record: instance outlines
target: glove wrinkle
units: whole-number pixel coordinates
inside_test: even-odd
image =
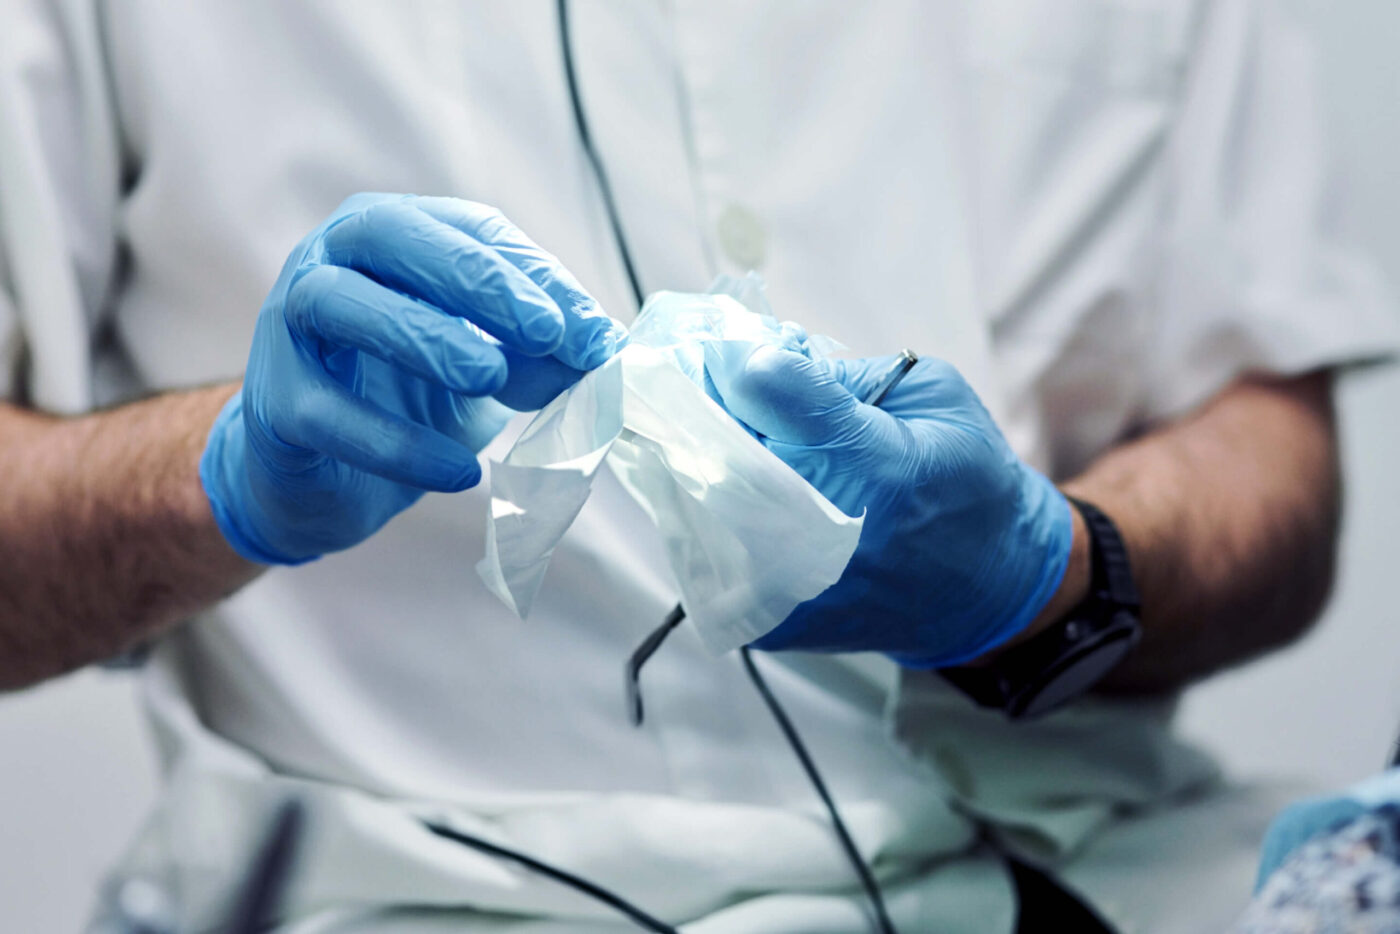
[[[429,491],[457,492],[481,481],[475,454],[505,426],[510,411],[492,396],[517,406],[541,406],[578,380],[584,366],[602,364],[625,338],[625,328],[608,318],[556,261],[522,236],[493,208],[453,199],[430,199],[431,206],[461,223],[455,227],[422,210],[423,198],[369,193],[352,197],[293,249],[260,311],[241,392],[217,417],[200,462],[200,478],[220,528],[240,555],[264,563],[297,564],[356,544]],[[471,235],[512,240],[510,257]],[[518,263],[565,299],[562,308]]]
[[[877,408],[858,402],[857,395],[871,392],[891,369],[892,357],[817,362],[778,347],[707,348],[706,367],[725,407],[737,418],[758,431],[764,444],[848,515],[866,515],[857,549],[838,583],[798,607],[781,625],[753,643],[757,648],[820,651],[882,651],[909,667],[936,668],[965,662],[1010,639],[1033,620],[1058,587],[1068,562],[1072,529],[1068,504],[1057,488],[1016,456],[974,392],[951,365],[937,359],[921,359]]]

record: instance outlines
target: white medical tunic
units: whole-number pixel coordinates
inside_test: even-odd
[[[716,273],[760,270],[777,313],[871,355],[911,347],[964,368],[1024,457],[1061,478],[1125,435],[1193,408],[1245,371],[1295,373],[1374,357],[1393,337],[1373,276],[1328,227],[1329,189],[1308,54],[1298,34],[1263,3],[1084,0],[847,3],[577,0],[571,5],[580,92],[644,289],[703,290]],[[120,871],[153,877],[176,893],[190,931],[214,923],[273,803],[294,792],[312,809],[311,831],[286,908],[290,931],[627,931],[609,908],[539,876],[428,835],[416,818],[429,815],[574,870],[692,932],[867,931],[864,902],[813,792],[733,655],[711,658],[683,627],[644,670],[647,724],[634,730],[623,717],[622,662],[677,597],[649,522],[617,488],[603,484],[559,549],[530,621],[523,623],[488,596],[471,569],[482,553],[485,492],[428,496],[364,545],[301,567],[275,570],[160,643],[145,678],[167,774],[167,793]],[[289,248],[348,194],[370,189],[452,195],[495,204],[561,259],[623,321],[636,310],[571,113],[554,3],[9,0],[0,16],[0,373],[14,398],[58,412],[240,376],[258,308]],[[1267,800],[1219,787],[1210,762],[1170,738],[1168,704],[1086,702],[1037,724],[1014,726],[879,658],[766,657],[762,664],[813,750],[904,931],[1005,932],[1014,922],[1014,895],[991,845],[1052,863],[1126,931],[1220,929],[1246,900]]]

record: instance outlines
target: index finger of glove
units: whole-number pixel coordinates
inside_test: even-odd
[[[493,248],[418,209],[409,200],[375,203],[334,223],[324,234],[325,261],[364,273],[377,281],[468,320],[520,352],[534,357],[551,353],[561,346],[566,332],[564,315],[551,297]]]
[[[290,327],[299,334],[367,352],[402,370],[468,396],[491,395],[507,383],[507,365],[501,351],[466,322],[388,288],[351,269],[337,266],[314,266],[298,277],[288,292],[284,313]]]
[[[821,362],[829,374],[859,400],[867,400],[881,388],[894,366],[897,358],[893,355],[876,357],[860,358],[832,358]]]
[[[281,414],[275,425],[276,437],[287,444],[306,448],[385,479],[419,489],[454,492],[474,486],[481,478],[481,468],[472,449],[439,431],[395,415],[370,400],[361,398],[327,377],[306,386],[291,407]]]
[[[550,296],[564,315],[565,331],[562,342],[553,354],[562,362],[575,369],[590,370],[606,361],[626,341],[626,329],[621,323],[608,316],[571,273],[557,258],[540,247],[497,209],[480,203],[450,197],[418,197],[412,202],[423,212],[489,246]]]
[[[956,368],[950,363],[939,358],[926,356],[920,358],[885,396],[878,408],[901,419],[916,419],[934,416],[954,418],[960,413],[971,412],[981,407],[976,395]],[[897,356],[835,359],[825,361],[833,377],[863,401],[884,387],[895,368]]]

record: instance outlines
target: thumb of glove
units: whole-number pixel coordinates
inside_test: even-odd
[[[858,430],[865,419],[857,399],[833,376],[829,366],[798,353],[769,345],[736,341],[708,342],[704,348],[706,372],[730,414],[761,435],[776,441],[803,446],[823,446]]]

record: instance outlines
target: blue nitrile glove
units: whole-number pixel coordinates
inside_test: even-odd
[[[259,314],[241,394],[229,401],[211,430],[199,472],[220,529],[239,554],[258,562],[293,564],[357,544],[429,490],[458,491],[475,485],[482,475],[475,454],[506,424],[510,408],[537,408],[614,354],[626,331],[604,313],[564,268],[491,207],[457,199],[363,193],[349,199],[293,250]]]
[[[1392,769],[1356,784],[1339,795],[1322,796],[1304,799],[1289,806],[1270,825],[1261,848],[1261,858],[1256,888],[1261,887],[1292,853],[1314,836],[1334,829],[1386,804],[1400,804],[1400,769]]]
[[[951,364],[922,358],[877,409],[860,402],[889,371],[895,358],[818,361],[775,347],[731,342],[708,345],[705,367],[726,409],[758,434],[762,442],[846,513],[866,516],[858,547],[838,583],[800,606],[778,627],[754,643],[757,648],[826,651],[881,651],[909,667],[944,667],[973,659],[1022,631],[1056,592],[1068,562],[1073,530],[1068,502],[1048,479],[1025,464],[1012,451],[977,396]]]

